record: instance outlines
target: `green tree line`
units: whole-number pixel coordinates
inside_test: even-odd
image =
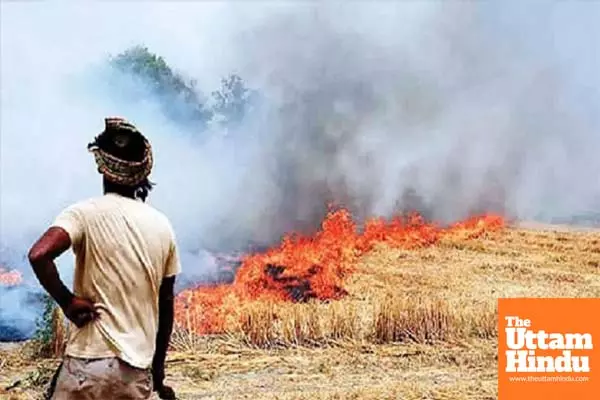
[[[231,74],[221,79],[219,89],[211,92],[212,103],[208,100],[198,88],[195,81],[186,78],[170,66],[163,57],[152,52],[146,46],[134,46],[109,59],[110,65],[119,72],[135,78],[152,95],[157,99],[165,116],[177,123],[194,126],[198,130],[205,129],[211,121],[226,126],[239,124],[247,114],[253,102],[257,95],[256,91],[249,89],[241,77],[235,74]]]

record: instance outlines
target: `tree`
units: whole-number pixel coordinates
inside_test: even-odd
[[[222,79],[220,89],[211,93],[214,100],[211,105],[203,101],[202,93],[196,88],[195,80],[187,80],[168,65],[164,58],[153,53],[143,46],[134,46],[110,59],[110,65],[118,71],[140,83],[150,92],[145,91],[142,96],[150,95],[158,99],[165,116],[176,122],[198,130],[205,130],[210,121],[224,127],[234,126],[240,123],[247,114],[257,95],[255,91],[247,88],[242,78],[234,73]]]
[[[111,66],[123,73],[139,78],[141,82],[159,101],[165,115],[176,122],[184,124],[192,124],[201,130],[212,117],[212,111],[205,106],[200,97],[200,92],[196,90],[194,81],[185,79],[171,68],[162,57],[150,52],[147,47],[135,46],[110,59]]]
[[[228,77],[221,80],[221,86],[220,90],[211,92],[215,102],[212,108],[214,116],[222,123],[228,125],[235,125],[242,121],[248,110],[255,96],[254,92],[246,87],[242,79],[237,75],[233,74]]]

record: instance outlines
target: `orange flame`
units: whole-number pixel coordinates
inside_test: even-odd
[[[504,220],[501,216],[487,215],[468,219],[445,228],[426,223],[418,214],[410,215],[406,218],[396,218],[390,221],[379,218],[368,219],[361,234],[347,209],[342,209],[329,212],[322,224],[322,230],[312,237],[292,235],[285,236],[280,245],[265,252],[245,256],[232,285],[223,285],[185,290],[176,297],[176,323],[182,326],[190,327],[198,333],[219,333],[224,330],[226,318],[234,314],[235,308],[240,302],[261,299],[275,302],[286,301],[300,301],[312,298],[320,300],[336,300],[347,294],[343,287],[344,280],[354,271],[360,256],[372,249],[375,244],[383,243],[396,248],[415,248],[434,245],[445,235],[461,233],[467,238],[475,238],[487,232],[497,230],[504,226]]]
[[[19,271],[15,270],[8,271],[0,266],[0,286],[14,286],[22,284],[22,275]]]

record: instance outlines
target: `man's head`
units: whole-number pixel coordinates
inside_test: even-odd
[[[129,197],[145,199],[152,188],[152,184],[147,180],[153,166],[153,156],[151,146],[149,142],[134,125],[122,118],[116,117],[105,118],[105,129],[87,148],[94,154],[99,173],[103,175],[105,192],[115,192]]]

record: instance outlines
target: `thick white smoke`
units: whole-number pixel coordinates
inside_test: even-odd
[[[600,193],[600,81],[598,56],[600,50],[599,3],[471,3],[405,2],[298,4],[182,2],[102,3],[31,2],[1,4],[0,262],[27,271],[26,250],[62,208],[75,201],[101,193],[101,181],[86,145],[101,129],[105,115],[123,115],[135,123],[152,141],[157,156],[153,180],[159,183],[149,201],[170,216],[180,239],[186,277],[193,279],[212,267],[204,248],[221,249],[251,242],[269,243],[292,229],[313,229],[323,215],[327,200],[347,204],[358,216],[387,215],[417,205],[435,219],[452,220],[480,211],[501,209],[513,217],[546,219],[599,211]],[[261,94],[262,105],[231,133],[216,128],[202,133],[203,141],[194,140],[194,131],[184,131],[163,115],[155,97],[132,103],[107,86],[106,59],[140,43],[166,59],[170,66],[196,80],[205,95],[218,87],[220,78],[235,72]],[[70,277],[70,263],[67,255],[60,272]],[[3,294],[1,311],[10,301]]]

